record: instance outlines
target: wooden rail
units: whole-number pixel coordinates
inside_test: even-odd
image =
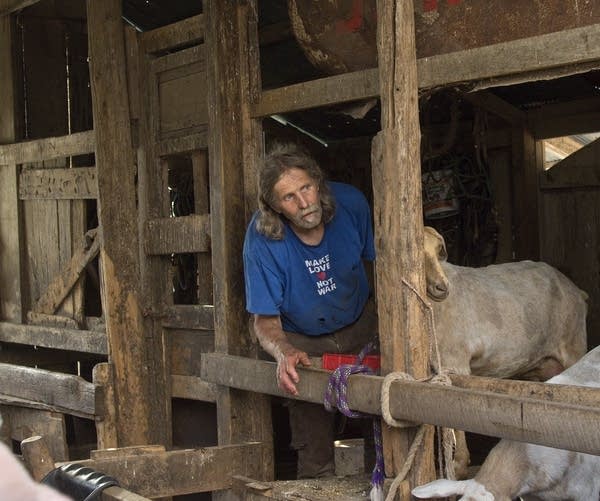
[[[600,431],[597,426],[600,415],[600,389],[561,385],[498,380],[461,376],[452,380],[463,386],[445,386],[411,381],[393,382],[390,391],[390,410],[394,418],[419,423],[428,423],[483,434],[600,455]],[[202,380],[239,389],[292,398],[277,387],[275,363],[216,353],[202,355]],[[349,378],[348,401],[352,409],[375,415],[381,415],[379,395],[383,378],[378,376],[354,375]],[[299,399],[320,404],[330,374],[324,370],[300,368]],[[491,382],[498,381],[500,390],[496,392]]]

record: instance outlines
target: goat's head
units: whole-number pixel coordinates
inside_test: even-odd
[[[447,258],[447,253],[445,243],[443,238],[436,230],[431,227],[426,226],[424,229],[424,244],[426,287],[428,296],[435,301],[442,301],[449,295],[449,283],[446,275],[441,265]]]

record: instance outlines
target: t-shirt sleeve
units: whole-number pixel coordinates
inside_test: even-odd
[[[257,254],[257,247],[244,249],[244,270],[246,301],[246,309],[249,313],[265,315],[279,315],[283,297],[283,284],[281,278],[271,270],[266,262],[268,256],[261,256]]]

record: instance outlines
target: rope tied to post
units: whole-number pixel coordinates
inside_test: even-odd
[[[324,398],[324,406],[329,412],[334,412],[336,408],[346,416],[351,418],[366,417],[373,417],[373,431],[376,457],[375,464],[371,477],[371,490],[370,497],[372,501],[383,501],[383,495],[384,465],[383,454],[383,447],[380,421],[378,417],[351,410],[348,404],[347,395],[347,391],[348,379],[350,375],[361,373],[374,375],[375,373],[368,365],[362,365],[363,358],[375,348],[375,343],[371,342],[366,345],[357,356],[355,365],[344,364],[335,369],[330,376]]]
[[[402,285],[409,289],[419,300],[421,305],[425,308],[428,322],[428,329],[430,336],[430,359],[435,358],[434,368],[438,373],[428,378],[419,379],[419,382],[429,382],[433,384],[452,385],[448,372],[443,370],[438,346],[432,307],[408,281],[402,278]],[[395,419],[391,413],[389,404],[390,388],[394,381],[405,380],[415,380],[411,375],[400,371],[395,371],[385,375],[381,389],[381,404],[382,416],[387,425],[394,427],[415,427],[415,423]],[[438,449],[442,452],[438,455],[440,472],[445,471],[446,478],[454,479],[453,453],[455,448],[455,439],[453,429],[441,428],[441,433],[438,433]],[[425,432],[425,425],[420,425],[415,437],[409,449],[404,465],[392,483],[386,497],[386,501],[392,501],[395,497],[398,488],[412,467],[416,454],[422,442]]]

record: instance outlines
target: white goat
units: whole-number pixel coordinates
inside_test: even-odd
[[[544,263],[528,261],[508,263],[478,268],[461,267],[445,262],[447,255],[444,240],[433,228],[425,227],[425,265],[428,296],[432,299],[438,347],[443,368],[459,373],[502,378],[514,378],[544,381],[572,365],[585,354],[587,346],[586,326],[587,294],[578,288],[559,271]],[[456,474],[463,479],[469,459],[463,433],[457,433]]]
[[[526,500],[559,501],[563,500],[576,501],[598,501],[600,491],[600,456],[580,453],[503,439],[494,447],[473,479],[461,481],[456,481],[441,479],[413,489],[412,494],[418,498],[434,498],[461,495],[461,501],[509,501],[519,496]],[[550,379],[547,383],[600,387],[600,347],[597,347],[561,374]]]

